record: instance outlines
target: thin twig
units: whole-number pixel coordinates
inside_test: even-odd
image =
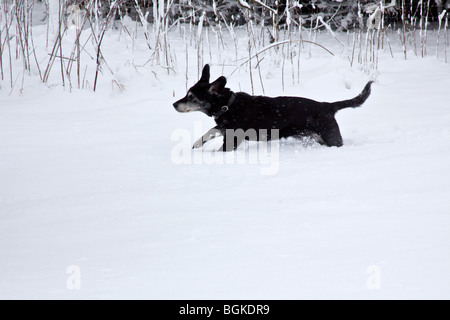
[[[103,38],[107,28],[109,22],[114,15],[115,11],[116,11],[119,0],[115,0],[113,4],[111,4],[110,10],[106,18],[105,24],[101,33],[100,37],[98,41],[97,54],[97,64],[95,76],[94,81],[93,91],[95,92],[96,90],[98,75],[98,73],[100,69],[101,53],[100,49]]]
[[[236,68],[230,75],[230,76],[236,72],[240,67],[249,62],[249,60],[254,58],[261,54],[262,53],[270,49],[278,46],[283,45],[291,41],[292,42],[302,42],[312,44],[318,46],[326,51],[333,56],[335,54],[323,46],[315,42],[306,40],[285,40],[279,42],[273,43],[257,52],[256,54],[247,59]]]

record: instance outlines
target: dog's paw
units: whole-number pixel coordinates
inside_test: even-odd
[[[204,143],[203,139],[199,139],[193,144],[192,149],[200,148],[202,147]]]

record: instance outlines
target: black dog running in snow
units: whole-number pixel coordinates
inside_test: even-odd
[[[230,89],[225,87],[226,83],[226,78],[222,76],[210,84],[210,69],[208,64],[204,66],[200,80],[189,89],[185,97],[172,104],[178,112],[200,111],[214,118],[217,125],[206,133],[194,143],[194,148],[200,147],[206,142],[214,138],[219,132],[223,137],[223,145],[220,150],[229,151],[236,149],[243,140],[264,140],[271,139],[270,132],[277,130],[278,138],[310,136],[318,136],[321,144],[331,147],[339,147],[343,145],[343,140],[335,116],[337,111],[347,108],[353,108],[361,106],[370,95],[372,81],[368,82],[360,94],[352,99],[335,102],[320,102],[305,98],[283,96],[277,97],[253,96],[243,92],[234,93]],[[249,129],[258,134],[248,135]],[[260,132],[266,132],[265,137],[261,136]]]

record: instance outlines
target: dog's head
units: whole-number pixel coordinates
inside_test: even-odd
[[[229,88],[225,88],[226,82],[226,78],[222,76],[213,82],[209,84],[210,74],[210,69],[208,63],[203,67],[201,79],[196,84],[189,89],[185,97],[175,102],[173,105],[176,110],[183,113],[194,111],[199,111],[203,112],[209,116],[213,115],[219,109],[226,104],[230,92]]]

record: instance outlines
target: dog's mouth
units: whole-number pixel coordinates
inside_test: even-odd
[[[187,113],[200,110],[200,108],[198,107],[194,107],[187,104],[182,103],[180,104],[174,104],[175,109],[179,112],[182,113]]]
[[[197,111],[196,109],[188,108],[181,108],[177,107],[179,108],[175,108],[178,112],[183,113],[187,113],[195,111]]]

